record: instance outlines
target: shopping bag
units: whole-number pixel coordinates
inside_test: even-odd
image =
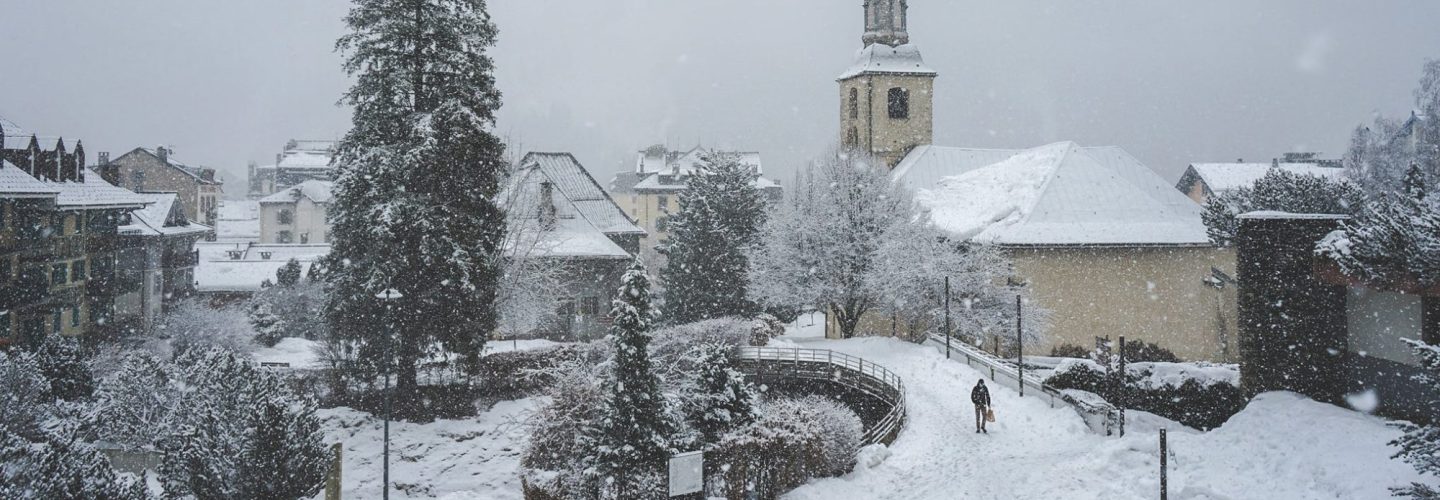
[[[992,408],[987,408],[985,412],[985,416],[986,422],[995,422],[995,417],[994,412]]]

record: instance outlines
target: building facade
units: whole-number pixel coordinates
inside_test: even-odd
[[[1175,187],[1198,204],[1205,205],[1210,197],[1243,188],[1250,188],[1271,169],[1276,168],[1295,174],[1315,176],[1339,181],[1345,177],[1345,171],[1340,160],[1320,159],[1316,153],[1286,153],[1283,158],[1277,158],[1268,163],[1248,163],[1238,159],[1235,163],[1196,163],[1190,164]]]
[[[657,251],[657,247],[669,236],[668,220],[679,208],[678,198],[688,185],[689,180],[697,175],[704,175],[704,156],[710,154],[732,154],[755,171],[755,186],[762,191],[769,200],[777,202],[783,198],[783,190],[779,182],[763,177],[763,166],[760,154],[756,152],[719,151],[696,147],[688,151],[672,151],[660,144],[639,152],[634,171],[618,173],[611,181],[610,190],[615,202],[647,233],[639,242],[639,253],[652,273],[656,273],[665,266],[665,257]]]
[[[248,198],[253,200],[262,198],[310,180],[333,180],[333,159],[337,145],[336,141],[304,140],[291,139],[275,157],[274,165],[257,166],[253,161],[248,167]]]
[[[328,219],[328,213],[332,196],[333,183],[329,181],[308,180],[263,198],[259,201],[260,229],[260,243],[265,244],[329,244],[330,225]]]
[[[209,226],[214,227],[219,202],[223,195],[222,185],[215,177],[215,169],[188,165],[175,160],[173,149],[163,146],[152,148],[137,148],[111,161],[116,169],[118,186],[137,193],[152,192],[174,192],[188,219]]]
[[[93,338],[113,335],[114,298],[117,292],[116,253],[119,246],[117,226],[128,212],[145,207],[146,200],[110,184],[85,168],[85,151],[78,141],[70,148],[62,138],[44,138],[24,131],[12,123],[0,118],[0,220],[0,284],[0,345],[34,345],[48,335]]]
[[[175,193],[147,193],[138,195],[149,202],[146,208],[131,212],[119,227],[120,242],[117,258],[117,296],[115,302],[114,326],[125,333],[142,333],[151,331],[160,316],[177,301],[196,292],[194,270],[198,262],[198,252],[195,248],[196,242],[211,234],[212,228],[188,221]]]

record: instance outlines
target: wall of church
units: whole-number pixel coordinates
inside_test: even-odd
[[[1009,251],[1018,275],[1031,287],[1034,300],[1051,311],[1048,343],[1026,348],[1027,355],[1049,355],[1052,348],[1065,343],[1093,348],[1096,335],[1157,343],[1187,361],[1236,361],[1238,356],[1236,293],[1233,285],[1218,289],[1205,283],[1213,266],[1234,276],[1235,254],[1232,248],[1203,247],[1151,248],[1055,248],[1013,249]]]
[[[866,148],[886,161],[892,168],[915,146],[933,143],[933,104],[934,76],[866,74],[840,82],[841,98],[841,143]],[[892,88],[903,88],[909,91],[909,112],[907,118],[891,119],[889,113],[888,91]],[[853,89],[857,101],[852,113],[851,93]]]

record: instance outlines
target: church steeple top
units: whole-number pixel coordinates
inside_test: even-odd
[[[861,39],[867,47],[878,42],[892,47],[909,43],[907,11],[908,7],[906,0],[866,0],[864,5],[865,11],[865,32]]]

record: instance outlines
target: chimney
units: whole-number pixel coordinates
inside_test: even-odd
[[[169,159],[168,157],[170,152],[167,147],[163,146],[156,146],[156,154],[161,161],[168,163]]]
[[[109,152],[100,152],[98,155],[99,168],[98,169],[99,174],[104,181],[113,185],[119,186],[120,184],[118,165],[112,164],[110,160]]]
[[[557,221],[557,208],[554,202],[553,183],[544,180],[541,184],[541,195],[539,211],[539,216],[541,227],[547,230],[554,227]]]
[[[215,178],[215,170],[206,168],[207,169],[201,169],[200,173],[201,179],[210,182],[214,182]]]

